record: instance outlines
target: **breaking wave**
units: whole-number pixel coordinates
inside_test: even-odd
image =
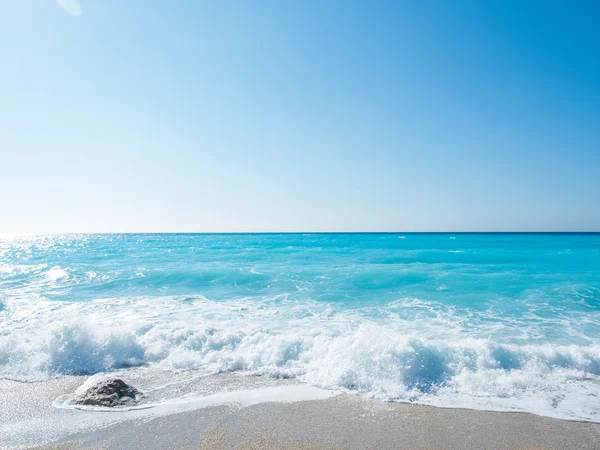
[[[471,337],[458,327],[416,318],[405,320],[393,315],[399,306],[396,302],[385,306],[376,315],[373,311],[342,309],[316,303],[298,304],[279,299],[249,305],[244,301],[212,302],[202,298],[165,297],[106,300],[82,303],[56,302],[37,299],[15,305],[9,302],[0,339],[0,377],[22,380],[37,380],[72,374],[91,374],[132,367],[154,370],[221,372],[229,371],[278,377],[293,377],[315,386],[358,393],[386,400],[487,409],[528,411],[558,417],[598,421],[600,385],[600,345],[548,345],[499,344],[489,339]],[[415,299],[405,299],[402,306],[424,303]]]

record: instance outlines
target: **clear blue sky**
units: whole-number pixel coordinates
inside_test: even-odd
[[[508,1],[212,1],[82,0],[12,0],[0,5],[0,232],[169,231],[313,231],[600,230],[600,7],[598,2]]]

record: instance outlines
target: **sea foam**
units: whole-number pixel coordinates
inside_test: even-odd
[[[374,320],[364,311],[335,310],[318,304],[300,306],[293,303],[267,302],[249,307],[239,302],[211,302],[203,298],[189,299],[167,297],[159,299],[119,299],[81,303],[37,301],[29,305],[16,321],[11,333],[0,335],[0,377],[30,380],[74,374],[94,374],[130,367],[139,367],[145,371],[158,370],[221,372],[226,371],[286,378],[291,377],[318,387],[366,395],[384,400],[489,409],[529,411],[552,416],[595,421],[600,410],[595,397],[600,393],[600,346],[499,345],[490,340],[461,337],[459,333],[440,340],[441,329],[416,334],[416,327],[400,320]],[[34,309],[44,316],[45,326],[39,326]]]

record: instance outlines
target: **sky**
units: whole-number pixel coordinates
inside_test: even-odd
[[[276,1],[14,0],[0,4],[0,232],[219,232],[244,231],[600,231],[600,6],[599,2],[503,1]]]

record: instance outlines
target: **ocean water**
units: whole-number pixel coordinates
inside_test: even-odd
[[[0,236],[0,379],[42,382],[71,375],[125,373],[152,381],[153,374],[167,375],[171,385],[193,382],[203,376],[223,372],[290,378],[309,385],[391,401],[405,401],[439,406],[522,411],[562,418],[600,422],[600,234],[143,234]],[[160,401],[168,402],[177,396],[177,389],[167,389]]]

